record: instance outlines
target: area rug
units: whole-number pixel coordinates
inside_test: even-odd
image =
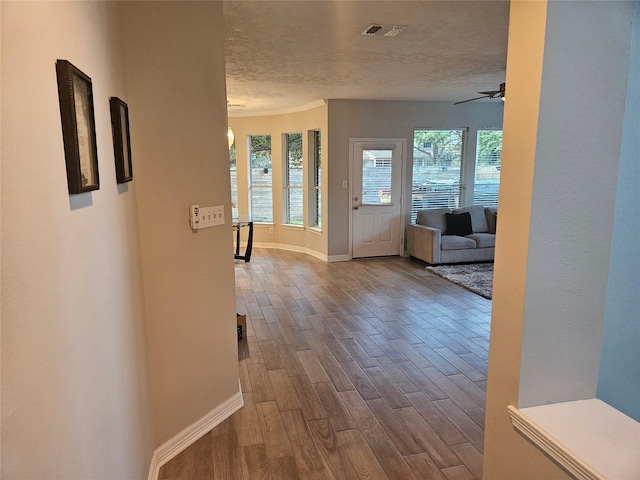
[[[474,263],[472,264],[440,265],[438,266],[427,266],[425,269],[451,282],[459,285],[485,298],[492,299],[493,267],[493,263]]]

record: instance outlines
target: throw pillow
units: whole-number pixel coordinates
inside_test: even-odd
[[[446,226],[447,224],[446,234],[451,235],[465,236],[473,233],[470,213],[468,212],[457,214],[445,214],[446,218]]]

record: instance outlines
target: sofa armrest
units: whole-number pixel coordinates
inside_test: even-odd
[[[407,227],[407,250],[409,255],[430,263],[440,263],[441,235],[441,230],[417,224],[409,224]]]

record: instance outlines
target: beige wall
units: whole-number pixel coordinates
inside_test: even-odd
[[[230,202],[221,3],[215,2],[131,2],[2,2],[2,122],[1,191],[2,195],[1,296],[2,478],[146,478],[153,450],[238,393],[237,354],[231,224],[194,233],[188,226],[188,205],[223,205],[230,216]],[[68,59],[92,78],[93,83],[101,189],[90,193],[68,196],[55,70],[56,59]],[[116,185],[109,108],[109,96],[120,96],[130,107],[134,181],[123,185]]]
[[[274,213],[274,225],[254,225],[254,242],[259,245],[292,249],[301,251],[327,260],[327,240],[328,236],[326,208],[327,202],[327,191],[324,187],[322,196],[323,227],[321,232],[311,229],[283,225],[283,161],[284,155],[282,137],[284,133],[303,133],[303,151],[305,155],[305,165],[308,165],[308,130],[321,130],[322,170],[322,185],[326,185],[327,181],[327,111],[326,104],[305,111],[273,115],[252,117],[233,117],[228,120],[235,136],[238,184],[238,207],[239,215],[249,215],[248,196],[248,137],[252,135],[271,135],[272,149]],[[305,195],[305,224],[308,225],[308,209],[307,198]],[[309,170],[305,168],[305,185],[307,185]]]
[[[133,2],[120,4],[124,40],[136,182],[139,190],[138,201],[145,299],[155,447],[165,441],[238,392],[237,341],[235,315],[235,287],[232,242],[224,61],[222,4],[218,2]],[[188,214],[191,203],[202,206],[225,205],[226,225],[193,232],[189,227]]]
[[[2,385],[2,479],[100,478],[129,479],[146,477],[153,446],[151,431],[144,323],[145,313],[136,203],[138,181],[122,186],[116,185],[109,108],[110,95],[128,99],[116,4],[91,2],[2,2],[2,169],[1,173],[2,261]],[[94,95],[101,190],[72,197],[68,195],[55,69],[56,58],[69,60],[92,78]]]
[[[530,216],[531,208],[538,122],[538,110],[541,86],[546,14],[546,2],[511,2],[507,81],[509,87],[508,99],[505,105],[500,200],[500,227],[497,237],[494,280],[491,340],[489,366],[483,478],[487,480],[500,480],[507,478],[522,480],[547,480],[568,478],[562,471],[513,429],[507,411],[507,405],[517,405],[520,376],[520,362],[523,314],[525,298]]]

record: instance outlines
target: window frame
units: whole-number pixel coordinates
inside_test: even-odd
[[[247,151],[248,177],[247,175],[248,185],[248,194],[247,192],[250,217],[255,224],[274,224],[274,216],[273,177],[273,160],[272,155],[273,149],[272,134],[263,134],[261,135],[249,135],[247,138]],[[258,185],[254,184],[253,174],[252,159],[254,152],[252,139],[255,137],[269,137],[269,166],[260,168],[264,168],[266,174],[268,174],[268,170],[271,170],[271,181],[269,185]],[[259,220],[254,218],[254,192],[261,189],[270,190],[271,204],[271,218],[266,220]]]
[[[409,209],[410,223],[415,223],[417,211],[421,209],[446,207],[451,208],[459,208],[465,204],[466,196],[466,183],[467,147],[469,132],[469,127],[438,128],[434,127],[423,127],[421,128],[414,128],[412,152],[412,167],[411,180],[412,184],[410,205]],[[425,131],[438,132],[461,132],[459,159],[449,160],[461,162],[458,169],[459,176],[457,181],[452,183],[443,182],[439,183],[434,178],[432,186],[418,182],[416,186],[416,169],[417,165],[416,150],[416,133]],[[437,162],[443,161],[432,157],[432,170],[436,171]],[[432,151],[429,155],[433,155],[434,141],[430,140],[430,146],[425,147]],[[426,196],[427,200],[418,203],[418,198]],[[433,201],[429,201],[429,197],[433,197]],[[442,165],[442,172],[446,171]],[[438,200],[437,204],[433,202]]]
[[[282,135],[283,155],[283,195],[282,199],[283,211],[283,224],[288,226],[301,227],[305,227],[304,212],[304,169],[305,157],[303,147],[303,134],[299,132],[285,133]],[[300,148],[300,154],[299,163],[300,175],[299,184],[291,185],[291,172],[293,168],[291,164],[292,160],[291,141],[291,136],[299,136]],[[292,214],[291,195],[298,190],[302,201],[299,212],[293,212],[300,215],[300,224],[292,220]]]
[[[322,231],[322,134],[321,129],[308,130],[308,146],[309,152],[308,156],[309,174],[308,203],[308,220],[309,228],[318,231]]]
[[[502,143],[502,138],[503,129],[499,127],[484,127],[477,129],[476,136],[476,153],[474,161],[474,173],[472,187],[473,188],[472,195],[473,204],[476,204],[485,206],[498,207],[500,182]],[[480,167],[479,162],[481,153],[480,148],[481,143],[480,138],[483,132],[500,132],[500,154],[494,162],[497,173],[493,172],[493,176],[497,178],[497,182],[478,181],[478,174]],[[480,196],[478,186],[490,186],[494,184],[498,186],[495,194],[491,193]]]
[[[232,219],[237,219],[239,216],[238,179],[236,140],[234,137],[233,141],[229,147],[229,163],[230,175],[231,197],[231,209]]]

